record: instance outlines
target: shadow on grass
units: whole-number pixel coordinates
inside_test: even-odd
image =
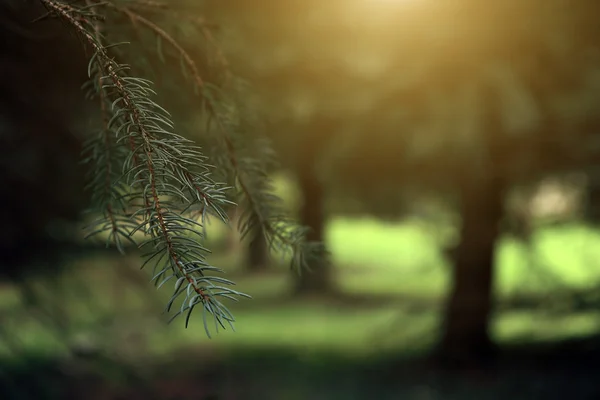
[[[164,359],[155,359],[143,366],[121,363],[108,359],[88,359],[50,360],[38,355],[10,363],[0,363],[0,399],[80,399],[84,400],[119,399],[142,399],[146,400],[187,399],[194,400],[223,399],[272,400],[283,399],[454,399],[595,399],[600,393],[597,375],[600,370],[600,336],[557,343],[525,347],[517,345],[504,349],[498,363],[490,370],[453,371],[436,369],[423,355],[391,354],[376,356],[361,356],[329,352],[266,347],[239,347],[217,355],[209,355],[202,349],[185,349]]]
[[[441,299],[437,299],[430,296],[415,296],[411,294],[405,294],[401,293],[397,294],[383,293],[379,294],[371,293],[354,293],[335,290],[327,293],[301,295],[301,296],[286,293],[273,296],[263,296],[247,301],[235,303],[236,310],[253,309],[267,310],[272,309],[279,309],[285,306],[314,304],[341,310],[363,310],[378,309],[392,305],[397,306],[399,310],[413,310],[416,312],[430,310],[439,306]]]

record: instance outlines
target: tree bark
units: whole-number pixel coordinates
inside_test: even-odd
[[[307,236],[307,241],[313,241],[324,242],[324,229],[325,225],[324,204],[324,188],[312,171],[310,167],[299,174],[299,184],[303,199],[303,204],[300,213],[300,220],[301,224],[311,229]],[[332,288],[332,273],[331,266],[324,260],[315,260],[309,266],[309,270],[304,270],[300,273],[293,271],[294,283],[294,292],[298,295],[302,295],[321,294],[331,292]]]
[[[269,258],[268,245],[265,237],[262,231],[257,232],[255,237],[249,242],[247,249],[246,269],[248,272],[255,273],[265,271],[269,265]]]
[[[240,244],[240,235],[238,231],[239,218],[242,211],[236,209],[232,209],[229,214],[232,229],[228,230],[226,234],[226,251],[231,252],[244,251],[244,263],[243,267],[246,272],[253,273],[257,273],[266,270],[269,265],[269,251],[267,242],[261,228],[257,228],[257,230],[253,235],[249,235],[250,240],[245,240]]]
[[[494,355],[494,347],[489,332],[490,319],[493,305],[493,283],[495,248],[500,232],[500,223],[504,213],[504,185],[497,179],[482,180],[476,181],[472,180],[461,185],[461,213],[462,217],[461,242],[456,249],[452,272],[453,286],[444,316],[443,336],[437,354],[441,361],[453,365],[491,360]]]
[[[239,217],[239,211],[237,208],[233,208],[228,211],[229,220],[230,222],[229,229],[227,229],[225,233],[225,237],[223,246],[225,252],[230,253],[234,253],[240,250],[240,236],[238,231]]]
[[[591,224],[596,226],[600,225],[600,177],[595,174],[589,174],[588,176],[589,178],[587,191],[587,195],[585,207],[585,217],[587,221]]]

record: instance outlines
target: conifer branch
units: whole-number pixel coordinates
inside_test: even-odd
[[[261,144],[260,161],[256,161],[256,156],[240,157],[239,147],[230,131],[239,128],[239,123],[228,118],[227,113],[219,110],[230,108],[233,114],[238,111],[236,106],[230,102],[219,88],[203,80],[196,64],[191,56],[168,32],[150,20],[126,7],[122,7],[109,3],[108,6],[126,15],[134,26],[141,25],[145,27],[168,45],[178,54],[192,81],[194,93],[203,95],[204,104],[211,118],[216,124],[219,134],[216,140],[220,145],[221,149],[220,153],[226,154],[227,169],[231,171],[239,189],[237,200],[245,207],[238,225],[242,239],[257,232],[264,234],[271,250],[278,249],[283,256],[291,255],[292,267],[300,270],[308,264],[307,257],[317,257],[324,254],[323,244],[306,242],[307,229],[299,225],[287,216],[280,199],[273,194],[274,188],[266,169],[267,165],[274,162],[274,158],[270,152],[270,144],[263,138],[255,139]],[[205,38],[215,49],[220,66],[230,78],[227,60],[216,44],[213,36],[202,21],[195,21]]]
[[[208,272],[223,272],[205,262],[207,250],[200,244],[204,238],[201,232],[202,225],[183,214],[197,203],[207,212],[227,221],[223,207],[232,203],[225,198],[226,187],[212,181],[205,157],[197,146],[173,132],[173,124],[168,113],[152,100],[154,94],[149,81],[128,75],[129,66],[117,63],[109,54],[109,46],[104,45],[96,22],[98,19],[90,6],[77,7],[55,0],[40,0],[52,16],[59,18],[73,29],[93,51],[88,70],[91,81],[87,88],[98,95],[105,124],[97,138],[88,144],[89,159],[99,173],[89,182],[98,204],[102,206],[108,223],[100,226],[95,232],[110,230],[117,245],[119,234],[132,240],[132,235],[141,230],[148,238],[139,245],[145,252],[145,264],[154,263],[154,280],[159,287],[175,277],[175,288],[166,310],[170,310],[176,300],[183,298],[180,309],[175,316],[187,311],[186,326],[194,306],[202,304],[205,329],[208,336],[207,315],[212,315],[217,329],[226,322],[233,328],[234,318],[226,307],[219,301],[219,297],[235,300],[239,297],[250,297],[223,285],[234,285],[230,280],[204,274]],[[116,175],[112,160],[122,161],[122,174]],[[138,209],[130,215],[125,211],[128,204]],[[124,213],[117,219],[115,212],[115,206]],[[115,141],[109,138],[109,132],[115,134]],[[124,189],[130,190],[127,194],[121,193]],[[128,228],[118,228],[119,223]]]
[[[123,239],[135,245],[131,233],[136,225],[131,220],[127,210],[127,204],[123,196],[127,191],[119,172],[128,153],[115,141],[116,137],[109,127],[109,123],[114,115],[106,91],[102,90],[102,71],[97,64],[93,64],[90,79],[84,87],[88,89],[87,94],[88,98],[99,100],[102,124],[98,133],[90,139],[84,148],[84,162],[92,164],[88,176],[89,183],[87,189],[92,191],[92,206],[90,211],[95,212],[102,211],[102,219],[91,225],[99,228],[92,231],[88,236],[89,237],[101,232],[110,232],[106,240],[107,246],[112,242],[120,252],[124,254]],[[93,23],[96,40],[101,40],[101,27],[99,21]],[[95,8],[89,0],[85,2],[95,14]],[[104,180],[103,185],[96,180]]]

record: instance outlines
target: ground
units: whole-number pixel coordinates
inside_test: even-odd
[[[159,298],[146,288],[146,275],[135,284],[116,275],[126,270],[136,277],[136,258],[80,260],[61,290],[63,302],[56,312],[70,338],[71,347],[93,348],[91,359],[72,358],[63,340],[57,340],[40,315],[26,314],[10,287],[2,290],[0,305],[5,332],[18,332],[18,347],[35,359],[21,375],[26,382],[43,375],[33,365],[46,369],[48,376],[60,376],[74,388],[79,386],[78,399],[90,388],[97,399],[134,398],[134,392],[146,399],[202,399],[214,392],[224,399],[293,399],[298,398],[349,399],[378,398],[383,399],[524,398],[592,398],[598,357],[595,341],[581,339],[565,348],[539,346],[567,339],[573,340],[600,332],[600,315],[591,298],[600,279],[600,234],[582,225],[555,227],[539,232],[534,240],[537,269],[528,268],[522,245],[507,238],[500,246],[497,296],[499,303],[492,336],[505,347],[539,349],[529,353],[513,350],[496,369],[467,371],[458,375],[438,371],[429,363],[405,360],[425,354],[436,339],[441,306],[447,287],[446,265],[439,246],[453,234],[431,235],[431,227],[415,221],[387,225],[370,220],[335,219],[329,224],[328,237],[337,271],[341,295],[335,298],[294,300],[288,295],[289,273],[284,267],[252,277],[239,271],[240,254],[217,254],[213,258],[214,263],[227,266],[228,277],[238,283],[238,289],[255,297],[230,306],[237,319],[236,332],[223,331],[208,340],[204,332],[201,315],[192,316],[191,326],[184,330],[182,318],[165,327],[161,312],[168,290]],[[15,343],[9,353],[5,345],[2,372],[15,376],[15,365]],[[141,390],[145,378],[154,382],[151,392]],[[87,291],[85,302],[76,289]],[[575,291],[582,294],[578,297],[567,295]]]

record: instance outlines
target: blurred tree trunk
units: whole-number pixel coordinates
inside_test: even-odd
[[[587,193],[585,204],[585,215],[586,221],[596,226],[600,225],[600,177],[597,173],[595,174],[588,174],[588,185],[586,195]]]
[[[307,236],[308,241],[315,241],[324,242],[324,229],[325,225],[324,204],[324,190],[323,186],[315,175],[311,166],[299,172],[299,185],[303,202],[300,214],[300,223],[305,226],[311,228]],[[326,293],[332,291],[332,272],[330,264],[322,260],[315,260],[309,265],[310,271],[305,270],[300,273],[294,272],[294,290],[297,295]]]
[[[494,347],[489,335],[489,325],[493,304],[492,300],[495,248],[500,232],[500,223],[504,213],[504,197],[505,187],[499,179],[470,180],[461,184],[461,212],[462,218],[461,241],[455,251],[452,273],[452,288],[444,317],[444,330],[438,353],[440,360],[453,365],[457,363],[485,361],[494,357]]]
[[[245,265],[248,272],[255,273],[265,271],[269,265],[269,259],[268,244],[261,228],[259,230],[248,244],[246,261]]]
[[[226,230],[225,235],[224,245],[226,253],[230,253],[239,251],[240,245],[240,236],[238,231],[239,217],[239,211],[237,207],[231,209],[227,211],[229,218],[230,223],[229,225],[229,229]]]

